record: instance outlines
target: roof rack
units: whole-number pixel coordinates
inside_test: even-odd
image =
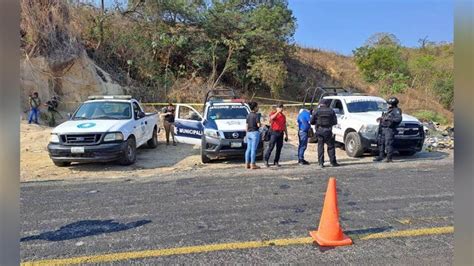
[[[132,99],[132,96],[130,95],[92,95],[94,96],[89,96],[88,99],[89,100],[108,99],[123,99],[128,100]]]
[[[223,102],[223,100],[234,100],[238,99],[238,98],[233,89],[229,88],[224,88],[220,87],[222,88],[217,88],[208,90],[204,99],[203,111],[204,113],[205,107],[207,102],[209,102],[216,101]]]
[[[310,101],[310,106],[312,109],[314,105],[314,101],[317,99],[319,103],[321,99],[326,96],[333,95],[352,95],[351,91],[342,87],[310,87],[305,91],[305,96],[303,102],[303,107],[306,106],[307,101]]]

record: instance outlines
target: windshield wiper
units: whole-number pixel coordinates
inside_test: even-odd
[[[121,118],[109,116],[99,116],[97,117],[92,118],[95,119],[107,119],[114,120],[118,120]]]
[[[88,120],[91,118],[85,117],[73,117],[72,120]]]

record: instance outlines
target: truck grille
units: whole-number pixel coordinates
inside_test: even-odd
[[[246,132],[244,131],[237,131],[233,132],[223,132],[224,134],[225,139],[243,139],[245,136]],[[236,136],[238,137],[235,137]]]
[[[421,125],[414,123],[407,123],[396,129],[397,130],[396,134],[398,135],[411,136],[415,136],[421,134],[422,134],[423,129]]]
[[[99,142],[101,137],[101,134],[75,134],[71,135],[61,135],[61,139],[63,143],[68,144],[74,145],[95,144]]]

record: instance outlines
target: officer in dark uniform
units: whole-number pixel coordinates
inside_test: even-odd
[[[389,105],[388,111],[382,114],[382,117],[376,119],[380,123],[379,126],[378,143],[379,155],[373,160],[377,162],[384,160],[386,154],[385,162],[392,162],[393,148],[393,144],[396,127],[401,123],[402,119],[402,111],[398,106],[399,100],[395,97],[391,97],[386,101]]]
[[[310,122],[312,125],[316,125],[316,131],[315,133],[317,137],[318,147],[318,162],[320,167],[323,168],[324,166],[324,144],[328,145],[327,146],[327,150],[331,165],[335,167],[339,166],[336,160],[335,151],[335,141],[332,130],[332,127],[337,124],[337,117],[334,111],[328,105],[330,104],[330,100],[326,99],[322,99],[320,102],[319,107],[313,114]]]

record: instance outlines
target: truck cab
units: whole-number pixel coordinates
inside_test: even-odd
[[[360,157],[366,152],[374,152],[378,151],[377,141],[379,129],[379,124],[376,119],[382,116],[382,113],[388,110],[388,105],[384,99],[380,97],[356,94],[349,91],[343,88],[333,87],[328,88],[318,87],[312,90],[313,96],[311,100],[311,106],[313,106],[314,99],[326,99],[330,100],[330,106],[336,113],[338,120],[338,124],[332,127],[336,143],[343,148],[350,157]],[[402,122],[396,129],[395,133],[394,148],[401,155],[412,155],[422,150],[425,137],[422,123],[416,118],[406,114],[402,114]]]
[[[55,165],[60,166],[67,166],[74,162],[100,162],[117,161],[123,165],[129,165],[134,163],[136,159],[136,149],[145,144],[154,149],[158,146],[157,134],[159,130],[158,126],[158,115],[154,113],[145,113],[139,102],[130,96],[90,96],[88,101],[81,104],[69,119],[52,130],[50,142],[48,146],[49,155]]]
[[[215,159],[230,157],[244,157],[246,146],[245,135],[246,137],[246,118],[250,111],[249,107],[243,100],[236,97],[233,90],[225,89],[213,89],[208,92],[204,100],[203,109],[201,113],[191,106],[184,104],[177,104],[175,115],[175,137],[178,142],[196,145],[200,145],[201,159],[203,163],[208,163]],[[263,142],[260,142],[257,154],[258,159],[263,157]]]

